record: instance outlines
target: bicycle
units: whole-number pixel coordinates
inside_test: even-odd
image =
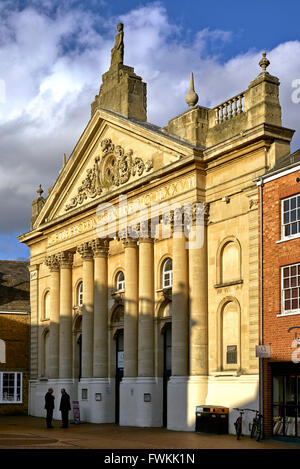
[[[239,440],[242,433],[242,417],[245,411],[245,409],[234,408],[234,410],[236,410],[240,412],[240,416],[239,416],[234,424],[235,425],[237,440]]]
[[[251,411],[255,412],[255,416],[253,419],[253,421],[251,431],[251,438],[256,438],[256,441],[259,441],[263,439],[263,415],[258,412],[260,411],[254,410]]]
[[[256,438],[256,441],[260,441],[263,437],[263,416],[256,410],[246,408],[244,409],[234,408],[234,410],[236,410],[240,412],[240,416],[239,416],[234,424],[235,426],[237,439],[239,440],[241,435],[242,435],[242,417],[245,412],[246,411],[255,412],[255,416],[253,420],[251,431],[251,438]]]

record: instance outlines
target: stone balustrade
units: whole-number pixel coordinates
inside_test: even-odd
[[[214,116],[215,114],[215,119],[214,124],[217,125],[222,123],[227,120],[235,117],[244,112],[245,108],[245,98],[246,92],[242,92],[217,106],[213,109]]]

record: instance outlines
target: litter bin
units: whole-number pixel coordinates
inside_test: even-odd
[[[224,407],[220,406],[213,406],[203,405],[196,407],[196,420],[195,431],[198,432],[220,434],[228,434],[228,424],[229,408]]]

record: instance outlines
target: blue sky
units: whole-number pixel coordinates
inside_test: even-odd
[[[63,153],[70,154],[90,117],[90,104],[98,92],[102,74],[108,69],[117,23],[122,20],[125,25],[125,63],[134,67],[137,74],[141,75],[148,85],[148,120],[158,125],[166,125],[168,120],[186,109],[184,98],[188,88],[190,71],[194,71],[196,88],[201,106],[213,106],[248,87],[249,82],[259,73],[258,63],[262,50],[267,50],[271,64],[268,71],[281,79],[280,96],[283,113],[283,125],[296,130],[292,150],[300,147],[300,124],[299,115],[300,103],[294,103],[291,98],[293,81],[300,78],[300,1],[254,0],[249,3],[226,0],[205,1],[181,0],[163,1],[107,0],[1,0],[0,6],[0,259],[29,258],[29,249],[18,242],[16,235],[29,230],[32,200],[36,197],[36,189],[41,182],[46,196],[50,186],[54,184],[61,166]]]

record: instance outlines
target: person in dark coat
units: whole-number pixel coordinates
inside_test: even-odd
[[[61,411],[62,419],[62,424],[61,428],[68,428],[68,422],[69,424],[68,417],[68,413],[71,409],[70,401],[70,397],[66,392],[64,388],[60,390],[62,395],[61,397],[60,406],[59,410]]]
[[[53,389],[49,387],[48,391],[45,396],[45,408],[47,411],[46,420],[47,428],[54,428],[52,425],[53,412],[54,406],[54,401],[55,397],[53,395]]]

